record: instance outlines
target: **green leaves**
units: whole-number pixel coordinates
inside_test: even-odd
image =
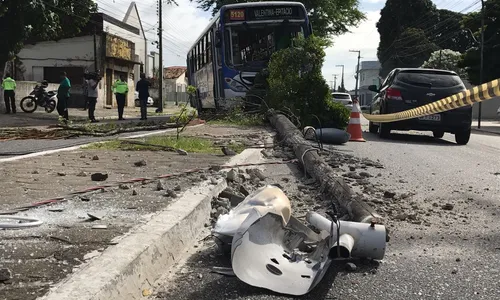
[[[318,116],[324,126],[343,128],[347,125],[349,115],[349,111],[343,106],[332,102],[330,90],[323,77],[321,71],[325,55],[324,49],[325,39],[314,36],[310,36],[308,39],[300,38],[294,40],[295,47],[281,50],[273,54],[270,61],[268,69],[269,73],[268,80],[268,94],[266,101],[270,108],[281,110],[289,110],[299,118],[303,124],[310,124],[317,125],[314,115]]]
[[[61,38],[72,37],[79,33],[88,21],[92,12],[97,11],[97,7],[93,0],[48,0],[42,1],[20,0],[3,0],[0,9],[0,28],[5,29],[0,31],[0,68],[3,69],[3,65],[21,50],[24,43],[27,41],[56,40]]]

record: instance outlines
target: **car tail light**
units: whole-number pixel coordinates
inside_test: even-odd
[[[396,89],[392,88],[388,88],[386,91],[386,97],[387,99],[396,100],[402,100],[402,96],[400,91]]]

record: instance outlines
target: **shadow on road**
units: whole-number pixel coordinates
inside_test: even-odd
[[[390,137],[386,139],[382,139],[377,135],[364,132],[363,136],[365,140],[373,142],[395,143],[406,144],[426,144],[436,146],[448,146],[457,145],[456,143],[443,139],[437,138],[433,138],[435,137],[429,135],[415,134],[399,132],[395,132],[391,133]]]

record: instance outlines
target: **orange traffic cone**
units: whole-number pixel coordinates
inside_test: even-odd
[[[354,141],[365,142],[365,140],[362,136],[362,130],[360,116],[360,110],[357,99],[353,100],[353,106],[351,114],[349,123],[347,128],[347,132],[351,135],[351,137],[349,141]]]

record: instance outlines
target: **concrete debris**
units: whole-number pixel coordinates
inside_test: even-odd
[[[62,172],[58,172],[57,175],[62,177],[67,175],[65,174],[67,173]]]
[[[108,174],[102,173],[93,173],[91,176],[91,180],[94,181],[104,181],[108,179]]]
[[[211,272],[219,274],[226,276],[230,276],[232,277],[236,276],[233,271],[232,268],[222,267],[212,267]]]
[[[104,213],[98,212],[93,212],[91,213],[87,213],[87,214],[90,218],[90,220],[102,220],[104,217]]]
[[[228,156],[232,156],[237,155],[235,154],[237,153],[228,147],[224,146],[222,147],[221,148],[221,149],[224,154],[224,155]]]
[[[386,191],[384,193],[384,198],[394,198],[396,194],[397,193]]]
[[[136,162],[135,161],[134,166],[138,167],[142,167],[147,165],[147,162],[145,160],[141,160]]]
[[[156,189],[157,191],[161,191],[165,189],[164,188],[162,181],[161,183],[161,179],[160,181],[159,179],[156,185]]]
[[[105,225],[101,224],[102,225],[96,225],[92,226],[92,229],[105,229],[109,228]]]
[[[85,196],[83,195],[79,197],[81,201],[88,202],[91,200],[89,196]]]
[[[32,174],[38,174],[40,173],[36,170],[31,173]]]
[[[0,282],[4,282],[9,280],[12,279],[12,274],[10,269],[6,268],[0,268]]]
[[[63,212],[64,210],[64,208],[49,208],[48,211],[51,212]]]
[[[82,177],[87,177],[88,176],[86,172],[82,171],[81,171],[75,176]]]
[[[453,204],[449,203],[448,203],[442,206],[443,211],[444,210],[448,210],[449,211],[453,210],[454,206]]]
[[[346,266],[346,270],[352,272],[356,271],[357,270],[357,266],[355,264],[350,262],[351,263],[347,263]]]
[[[210,179],[212,185],[217,185],[218,183],[217,179],[213,177]]]
[[[167,190],[165,195],[166,197],[177,198],[177,194],[174,190],[168,189]]]
[[[358,174],[357,173],[352,171],[353,172],[349,172],[345,174],[342,175],[345,177],[346,177],[354,179],[362,179],[362,177]]]
[[[267,178],[263,172],[262,170],[258,169],[247,169],[247,174],[251,175],[250,176],[251,181],[252,180],[256,178],[257,178],[262,181],[266,179]]]
[[[94,155],[92,158],[92,160],[96,161],[100,159],[99,158],[97,155]]]
[[[119,187],[119,189],[123,190],[127,190],[131,188],[126,184],[120,184]]]
[[[236,182],[240,180],[239,179],[238,172],[236,170],[232,169],[231,170],[227,172],[226,177],[227,180],[232,182]]]
[[[251,193],[242,185],[240,185],[239,188],[239,190],[245,197],[249,195]]]
[[[359,175],[364,178],[368,178],[372,177],[372,175],[366,172],[360,172]]]
[[[181,191],[181,186],[180,185],[176,185],[174,188],[174,191],[179,192],[177,191]]]
[[[137,194],[138,194],[136,190],[134,189],[132,192],[132,196],[137,196]]]
[[[204,180],[208,180],[208,178],[206,174],[202,173],[201,175],[200,173],[200,179]]]
[[[188,152],[182,149],[177,149],[177,153],[182,156],[187,156],[188,154]]]

